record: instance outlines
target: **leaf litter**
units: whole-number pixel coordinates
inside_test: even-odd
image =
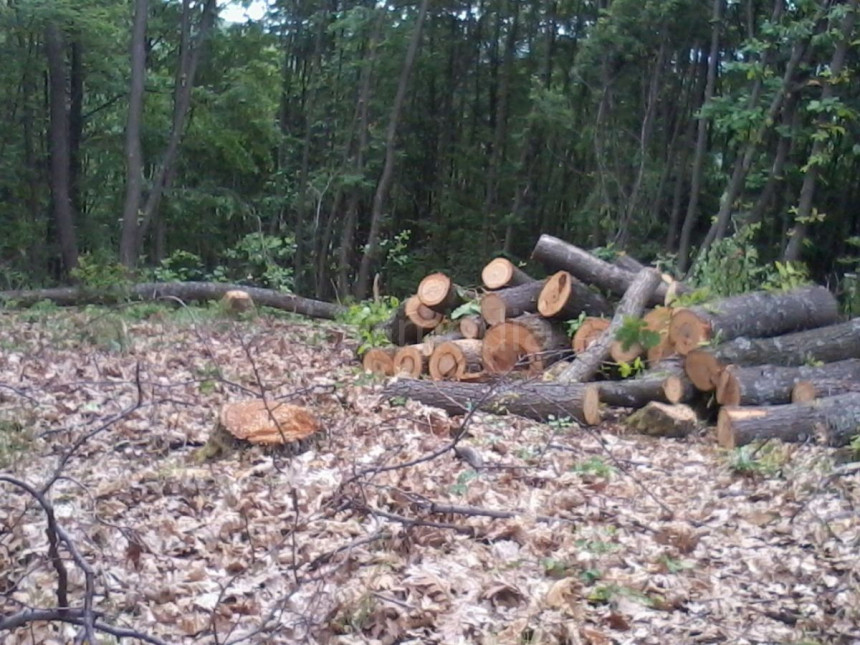
[[[453,419],[420,403],[382,400],[382,382],[360,372],[352,346],[333,324],[265,314],[248,321],[231,321],[202,310],[154,310],[141,318],[93,308],[40,313],[3,313],[0,337],[0,460],[3,470],[39,488],[64,464],[48,495],[57,517],[97,575],[93,605],[106,622],[176,643],[546,643],[596,645],[615,643],[860,643],[860,469],[836,465],[833,450],[811,446],[768,446],[768,468],[741,471],[708,435],[682,441],[629,435],[611,421],[593,430],[562,421],[550,424],[480,413]],[[0,503],[0,619],[27,608],[56,606],[57,579],[49,558],[44,515],[31,497],[4,485]],[[221,404],[261,396],[307,406],[323,421],[325,436],[308,452],[288,458],[254,447],[208,463],[194,457],[215,427]],[[39,622],[3,635],[6,643],[71,643],[79,626]],[[83,604],[83,575],[69,561],[71,605]]]

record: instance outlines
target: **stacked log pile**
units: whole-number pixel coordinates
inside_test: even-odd
[[[443,273],[429,274],[382,328],[393,347],[369,351],[363,358],[365,369],[396,378],[385,387],[388,396],[414,398],[458,414],[477,409],[518,414],[541,420],[570,417],[583,424],[599,424],[602,406],[652,409],[631,419],[630,427],[640,427],[656,416],[679,415],[666,428],[689,427],[689,408],[677,406],[696,400],[718,406],[717,439],[726,448],[773,437],[793,441],[817,438],[829,444],[844,444],[860,432],[860,318],[840,322],[836,298],[823,286],[809,285],[782,291],[757,291],[687,307],[677,305],[691,289],[623,254],[613,264],[555,237],[542,235],[531,256],[545,266],[550,277],[537,281],[505,258],[495,258],[483,268],[481,291],[464,290]],[[646,347],[618,331],[630,327],[631,318],[641,320],[640,327],[651,333]],[[620,379],[618,366],[647,365],[635,378]],[[572,339],[565,330],[564,321],[578,321]]]

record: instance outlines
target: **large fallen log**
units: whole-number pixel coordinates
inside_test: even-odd
[[[836,323],[839,315],[838,302],[833,294],[823,286],[814,285],[783,291],[756,291],[721,299],[699,306],[675,309],[669,328],[669,338],[679,353],[683,355],[716,338],[722,342],[741,337],[761,338],[829,325]]]
[[[504,374],[516,369],[526,369],[531,373],[541,372],[547,366],[564,357],[570,353],[570,340],[559,325],[536,315],[525,315],[492,327],[485,333],[482,352],[484,368],[489,374]]]
[[[801,381],[809,382],[815,387],[816,383],[832,381],[849,381],[860,382],[860,359],[848,359],[820,366],[807,366],[789,367],[768,365],[743,367],[737,366],[729,366],[723,371],[716,389],[716,399],[719,404],[731,406],[743,405],[748,406],[783,404],[792,402],[792,394],[797,383]]]
[[[97,291],[83,287],[71,287],[31,290],[0,291],[0,300],[4,305],[29,306],[41,301],[50,301],[61,306],[73,306],[89,304],[111,304],[129,299],[147,301],[175,299],[185,302],[220,300],[228,291],[237,290],[247,292],[257,306],[264,306],[316,318],[333,319],[346,311],[345,306],[306,298],[273,290],[236,284],[200,282],[172,282],[168,283],[142,283],[110,290]]]
[[[516,286],[534,281],[529,275],[520,269],[509,260],[503,257],[497,257],[488,263],[482,270],[482,282],[489,289],[493,290],[508,287]]]
[[[646,268],[639,272],[622,299],[609,326],[602,334],[598,340],[577,356],[575,360],[559,374],[558,381],[568,383],[585,381],[591,378],[608,356],[617,331],[621,328],[624,323],[625,318],[631,316],[636,317],[641,316],[647,302],[661,280],[661,274],[655,269]]]
[[[476,409],[497,414],[509,413],[541,421],[569,417],[580,423],[594,425],[600,422],[599,393],[594,384],[564,384],[536,382],[509,382],[502,384],[483,384],[448,382],[438,382],[398,379],[386,385],[382,395],[388,398],[403,397],[417,400],[425,404],[440,408],[453,415],[466,414]]]
[[[506,320],[516,318],[527,313],[533,313],[538,311],[538,301],[545,281],[536,281],[518,286],[504,289],[491,293],[485,294],[481,299],[480,305],[482,317],[491,326],[503,323]]]
[[[817,439],[822,443],[833,446],[843,446],[851,442],[852,438],[860,433],[860,393],[850,393],[803,403],[758,407],[738,407],[728,406],[721,408],[718,419],[717,436],[719,444],[726,448],[739,447],[758,440],[777,439],[788,442],[800,442]]]
[[[623,296],[635,278],[637,274],[620,268],[602,260],[582,249],[552,236],[544,234],[539,239],[532,253],[532,258],[541,262],[554,271],[564,270],[586,284]],[[649,297],[647,305],[655,306],[664,304],[668,288],[668,284],[662,283]],[[679,293],[685,290],[680,288]]]
[[[702,348],[691,351],[685,358],[685,371],[698,390],[711,391],[718,385],[720,375],[727,364],[756,365],[767,364],[787,366],[797,366],[815,361],[827,363],[849,358],[860,358],[860,317],[843,323],[764,339],[739,338],[712,348]]]
[[[612,313],[612,307],[604,297],[593,291],[566,271],[559,271],[547,279],[540,293],[538,301],[538,312],[545,317],[566,320],[577,318],[583,312],[588,316],[603,316]]]

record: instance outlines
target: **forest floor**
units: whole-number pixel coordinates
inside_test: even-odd
[[[626,435],[612,422],[588,430],[564,421],[544,425],[513,417],[482,415],[454,419],[414,402],[381,400],[381,382],[361,373],[339,325],[267,313],[246,321],[225,320],[212,309],[176,309],[134,304],[124,309],[36,310],[0,314],[0,471],[40,487],[62,468],[48,495],[58,520],[95,574],[93,604],[105,623],[136,630],[171,643],[510,643],[603,645],[613,643],[858,643],[860,635],[860,468],[836,462],[833,451],[812,446],[767,445],[756,453],[721,453],[708,429],[686,441]],[[45,515],[29,494],[0,481],[0,621],[27,607],[56,607],[58,578],[49,557]],[[259,396],[262,387],[270,398],[308,405],[324,421],[325,436],[314,449],[290,459],[251,448],[207,463],[196,456],[213,429],[222,403]],[[79,626],[40,622],[0,635],[4,643],[72,643]],[[61,547],[69,574],[70,605],[83,607],[83,575]],[[464,423],[466,434],[460,443],[484,462],[478,471],[445,448]]]

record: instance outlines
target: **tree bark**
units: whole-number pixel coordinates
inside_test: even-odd
[[[803,442],[817,439],[822,443],[832,446],[846,446],[860,431],[860,393],[850,393],[804,403],[759,407],[724,407],[720,410],[717,426],[718,443],[725,448],[735,448],[756,441],[779,439],[786,442]]]
[[[729,366],[723,371],[716,389],[716,400],[720,405],[738,406],[784,404],[792,402],[793,387],[800,381],[810,382],[814,387],[821,382],[842,380],[860,382],[860,359],[847,359],[820,366],[803,366],[791,367],[767,365],[743,367]]]
[[[697,388],[703,391],[713,390],[718,383],[719,376],[726,365],[757,365],[768,364],[788,366],[799,366],[813,360],[827,363],[849,358],[860,358],[860,317],[844,323],[763,339],[738,338],[711,349],[702,348],[691,351],[685,358],[685,371]]]
[[[552,236],[544,234],[539,239],[532,253],[532,258],[543,263],[553,270],[565,270],[584,283],[623,296],[636,277],[636,273],[629,272],[602,260],[582,249]],[[660,284],[648,300],[647,305],[654,306],[663,304],[667,293],[668,285]]]
[[[379,237],[384,208],[394,177],[395,154],[397,132],[408,85],[421,39],[423,27],[429,0],[421,0],[416,23],[403,65],[386,134],[385,155],[383,170],[374,195],[371,217],[371,224],[355,287],[355,296],[361,299],[367,296],[369,286],[371,270],[379,255]]]
[[[143,187],[143,162],[140,135],[142,120],[146,55],[145,46],[148,6],[148,0],[135,0],[130,57],[131,66],[129,100],[126,124],[125,152],[126,156],[126,178],[125,197],[122,216],[122,226],[120,248],[120,261],[125,266],[134,266],[138,252],[137,235]]]
[[[158,300],[205,301],[220,300],[228,291],[239,290],[248,293],[256,304],[311,317],[333,319],[347,310],[341,305],[309,299],[272,290],[235,284],[196,282],[178,282],[174,283],[145,283],[130,285],[127,289],[119,288],[114,292],[105,291],[97,292],[84,288],[75,287],[33,290],[0,291],[0,301],[6,305],[29,306],[45,299],[61,306],[75,306],[93,303],[106,304],[120,302],[126,299],[149,301]]]
[[[526,313],[534,313],[538,311],[538,301],[545,281],[537,281],[518,286],[499,290],[483,296],[481,300],[481,314],[489,326],[500,324],[510,319],[516,318]]]
[[[716,338],[725,341],[744,336],[759,338],[830,325],[837,321],[839,313],[836,298],[823,286],[808,286],[781,292],[763,291],[751,292],[718,300],[706,305],[674,310],[668,337],[679,353],[685,355],[702,344]]]
[[[48,66],[49,78],[50,132],[49,136],[50,146],[51,174],[50,183],[53,214],[58,236],[63,273],[67,275],[77,265],[78,253],[74,214],[71,200],[69,171],[70,167],[69,115],[67,109],[67,78],[64,49],[64,37],[57,25],[50,21],[45,29],[45,48]]]
[[[558,380],[562,382],[581,382],[590,379],[599,369],[601,364],[608,356],[617,331],[622,327],[626,317],[640,317],[648,301],[661,280],[661,274],[655,269],[646,268],[639,272],[622,299],[608,328],[603,333],[599,339],[583,352],[578,355],[571,365],[561,372]]]
[[[600,423],[599,393],[594,384],[577,384],[565,385],[552,383],[518,382],[491,385],[450,382],[436,382],[403,379],[387,384],[382,395],[388,398],[403,397],[417,400],[427,405],[440,408],[453,415],[467,414],[476,409],[495,414],[513,414],[540,421],[570,417],[581,424],[594,425]]]

